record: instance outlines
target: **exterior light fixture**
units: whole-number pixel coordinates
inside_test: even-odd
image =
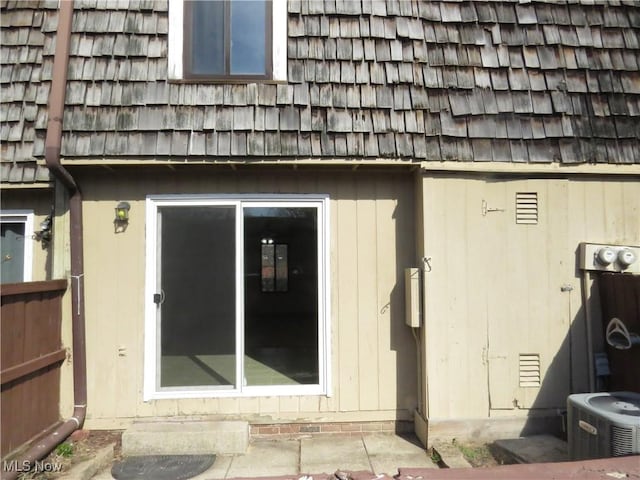
[[[51,241],[52,235],[52,215],[48,215],[40,224],[40,231],[34,233],[34,238],[39,241],[43,241],[43,245]]]
[[[114,221],[115,233],[121,233],[125,231],[128,225],[129,220],[129,216],[130,204],[127,202],[119,202],[115,209],[115,219]]]
[[[119,202],[115,209],[115,222],[128,222],[129,216],[130,204],[127,202]]]

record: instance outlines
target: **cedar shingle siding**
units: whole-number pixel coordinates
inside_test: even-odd
[[[52,57],[46,58],[45,49],[53,52],[57,17],[57,1],[40,2],[34,1],[9,1],[3,0],[1,4],[0,19],[0,123],[0,158],[1,182],[28,183],[49,180],[49,171],[42,165],[36,165],[35,158],[43,153],[43,148],[47,122],[47,105],[49,92],[52,61]],[[41,145],[39,154],[34,151],[34,143]]]
[[[76,1],[64,122],[63,157],[88,159],[196,157],[203,161],[263,157],[390,157],[410,161],[437,160],[524,162],[587,162],[640,163],[640,3],[634,0],[548,2],[394,1],[288,1],[288,84],[180,84],[167,82],[168,5],[161,1],[84,1]],[[47,97],[53,58],[57,2],[2,2],[2,180],[11,181],[10,162],[28,162],[43,156]]]

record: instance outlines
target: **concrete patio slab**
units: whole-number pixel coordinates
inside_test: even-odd
[[[368,471],[372,471],[372,467],[369,461],[363,440],[360,436],[354,437],[332,437],[315,437],[301,439],[300,468],[300,473],[332,473],[337,470]]]
[[[191,478],[190,480],[219,480],[226,479],[228,471],[234,456],[230,455],[217,455],[214,463],[212,467],[206,471],[196,476]]]
[[[362,436],[368,455],[377,455],[389,453],[393,453],[401,455],[410,454],[421,454],[426,455],[426,450],[418,443],[418,439],[413,436],[390,435],[385,433],[369,433]]]
[[[374,472],[377,474],[385,474],[391,477],[395,475],[398,471],[398,467],[406,465],[409,466],[425,468],[437,468],[426,451],[418,442],[417,438],[408,436],[401,436],[376,433],[362,435],[367,453]]]
[[[257,476],[274,476],[298,473],[300,450],[299,443],[295,440],[281,440],[277,441],[267,440],[263,441],[255,441],[250,444],[245,455],[237,455],[233,457],[229,468],[226,474],[226,478]]]
[[[502,439],[494,442],[495,446],[505,455],[513,459],[519,463],[528,463],[559,462],[568,461],[567,443],[551,435],[536,435],[532,436],[512,439]]]

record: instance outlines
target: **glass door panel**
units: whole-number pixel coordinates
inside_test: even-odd
[[[0,242],[1,248],[1,264],[0,268],[1,276],[1,283],[5,283],[20,282],[24,281],[25,234],[25,223],[1,223],[1,238]]]
[[[161,388],[172,387],[203,387],[228,389],[237,386],[236,370],[236,206],[206,206],[158,206],[158,278],[157,292],[153,300],[157,303],[158,323],[158,356],[157,383]]]
[[[243,208],[244,236],[244,372],[246,385],[306,385],[319,383],[318,322],[318,209],[313,207],[248,206]]]

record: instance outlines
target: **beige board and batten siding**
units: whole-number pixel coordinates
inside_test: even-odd
[[[640,243],[640,183],[637,177],[583,177],[524,179],[506,176],[474,176],[458,174],[429,174],[423,178],[421,187],[424,215],[424,238],[418,248],[429,260],[425,268],[425,379],[429,390],[428,407],[430,419],[485,418],[495,416],[525,416],[533,409],[563,409],[569,392],[585,391],[588,387],[586,344],[579,272],[575,269],[578,243],[585,241],[636,245]],[[517,212],[518,200],[533,198],[536,193],[538,220],[519,223],[523,212]]]
[[[295,421],[347,421],[410,420],[417,401],[415,345],[411,333],[404,323],[403,269],[412,263],[414,250],[413,177],[407,173],[328,172],[323,174],[276,169],[270,171],[225,173],[219,169],[205,171],[198,175],[150,172],[135,179],[115,172],[78,173],[84,196],[85,265],[88,374],[88,403],[87,428],[112,428],[125,425],[135,418],[183,415],[214,415],[244,418],[254,422]],[[143,401],[143,364],[145,253],[145,197],[149,194],[284,193],[324,193],[330,196],[331,351],[332,396],[300,396],[187,399]],[[131,204],[129,225],[124,233],[114,233],[114,207],[121,199]]]

